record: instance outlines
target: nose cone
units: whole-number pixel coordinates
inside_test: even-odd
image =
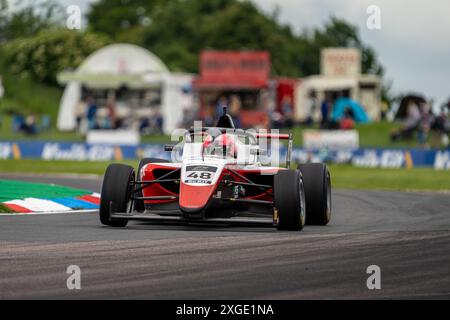
[[[215,185],[207,185],[203,186],[193,185],[189,185],[182,182],[180,186],[179,203],[180,209],[187,212],[194,212],[202,210],[207,204],[213,193],[215,189]]]

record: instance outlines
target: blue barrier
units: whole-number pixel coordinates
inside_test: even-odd
[[[170,153],[164,151],[162,144],[145,144],[137,146],[98,145],[81,143],[34,141],[0,141],[0,159],[36,159],[49,160],[112,161],[150,157],[170,159]],[[437,169],[450,169],[450,149],[442,150],[409,149],[405,148],[390,149],[382,148],[363,148],[352,150],[308,150],[301,148],[294,148],[292,154],[292,161],[299,163],[312,162],[347,163],[357,166],[390,168],[411,167],[433,167]],[[286,155],[286,149],[283,145],[280,149],[280,159],[284,159]]]

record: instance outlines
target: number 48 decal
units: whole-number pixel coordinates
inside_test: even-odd
[[[211,175],[213,175],[209,172],[199,172],[193,171],[186,177],[197,179],[197,178],[204,179],[211,179]]]

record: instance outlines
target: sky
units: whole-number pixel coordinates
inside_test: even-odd
[[[435,106],[439,106],[450,97],[450,0],[315,0],[253,0],[260,8],[267,12],[273,12],[276,5],[280,8],[279,19],[282,23],[289,24],[298,32],[305,28],[319,27],[324,25],[331,15],[342,18],[359,27],[361,37],[363,41],[373,47],[378,54],[379,59],[386,70],[385,78],[393,83],[393,93],[419,92],[435,101]],[[368,16],[366,10],[369,5],[376,5],[380,8],[381,20],[381,30],[368,30],[366,23]]]
[[[435,102],[435,107],[439,106],[450,97],[450,0],[300,0],[252,0],[263,12],[272,13],[277,6],[279,10],[279,21],[284,24],[289,24],[298,34],[305,28],[322,27],[331,15],[341,18],[359,27],[361,38],[376,50],[379,59],[386,70],[385,80],[392,81],[392,89],[394,94],[413,92],[421,93]],[[366,10],[369,5],[376,5],[381,9],[381,30],[369,30],[366,25],[368,17]],[[97,0],[58,0],[63,5],[78,4],[84,13],[88,10],[89,3]]]

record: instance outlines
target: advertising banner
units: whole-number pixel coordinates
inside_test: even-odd
[[[307,149],[331,149],[335,150],[344,149],[357,149],[359,146],[359,135],[357,130],[315,130],[309,129],[303,131],[303,146]]]
[[[321,74],[328,76],[340,76],[338,77],[355,76],[361,74],[361,53],[358,49],[350,48],[326,48],[321,51]]]
[[[75,160],[82,161],[115,161],[127,159],[137,159],[147,157],[152,157],[170,160],[170,152],[165,152],[163,144],[144,144],[136,146],[58,142],[32,141],[22,141],[16,142],[0,141],[0,160],[7,159]],[[442,150],[369,148],[345,149],[329,149],[325,148],[319,149],[293,148],[292,153],[292,163],[323,162],[340,164],[344,163],[362,167],[389,168],[432,167],[436,169],[450,169],[450,149]],[[282,145],[279,150],[281,163],[286,157],[287,149]]]
[[[204,51],[200,57],[200,78],[196,80],[194,85],[197,87],[213,87],[215,86],[222,87],[257,88],[266,87],[268,82],[270,73],[270,56],[268,52],[264,51]]]

